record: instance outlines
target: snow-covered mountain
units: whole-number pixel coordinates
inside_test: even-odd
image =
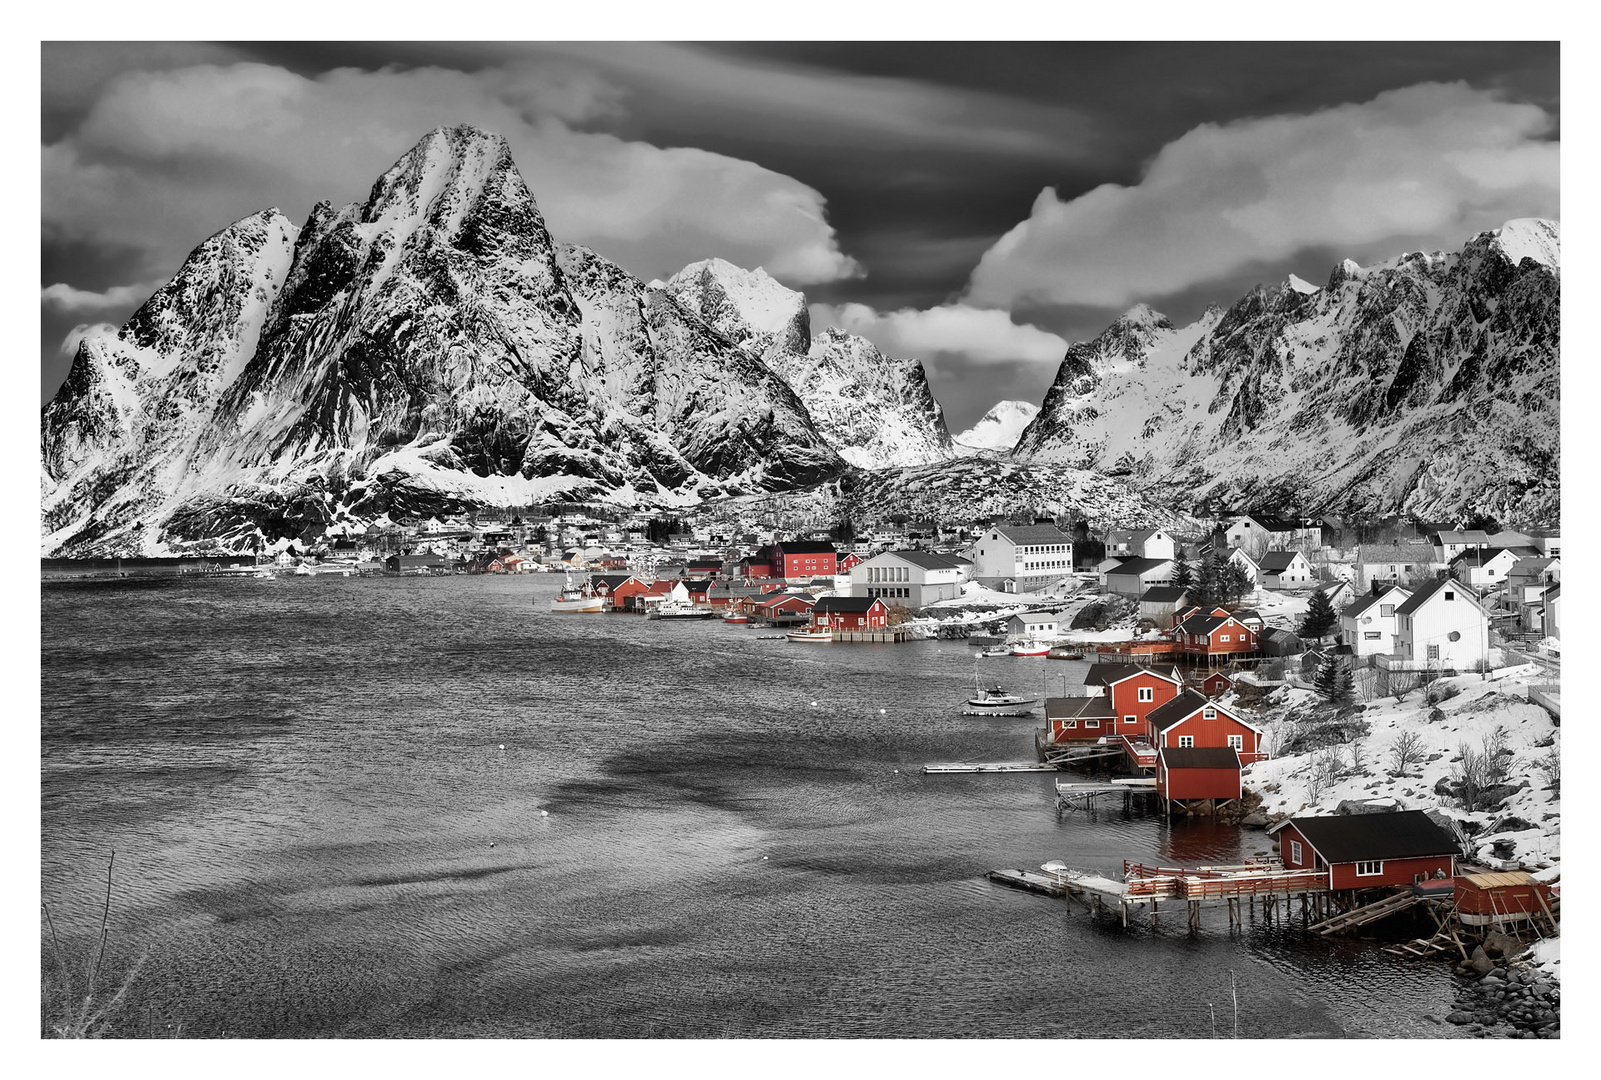
[[[44,411],[41,434],[44,554],[158,554],[217,537],[237,546],[298,534],[307,524],[573,497],[688,503],[721,494],[777,489],[835,476],[848,466],[828,444],[786,379],[659,288],[649,288],[591,251],[556,246],[501,137],[464,127],[434,130],[378,180],[367,200],[337,210],[321,203],[300,230],[274,209],[232,224],[195,250],[175,277],[120,329],[84,337],[66,382]]]
[[[824,440],[851,465],[867,469],[923,465],[950,457],[954,451],[941,406],[934,397],[920,360],[887,358],[866,339],[833,327],[813,337],[805,295],[780,285],[759,268],[749,272],[715,258],[687,266],[663,286],[668,295],[699,316],[723,336],[755,354],[784,379],[801,398]]]
[[[1560,231],[1556,222],[1524,218],[1475,236],[1458,253],[1410,253],[1366,269],[1346,260],[1319,289],[1293,277],[1275,288],[1257,288],[1226,310],[1210,309],[1190,326],[1179,327],[1141,304],[1089,342],[1070,347],[1039,413],[1018,441],[1015,458],[1127,474],[1148,491],[1185,506],[1208,500],[1357,513],[1410,512],[1427,519],[1454,518],[1477,510],[1524,524],[1557,520],[1560,505],[1559,394]]]
[[[969,453],[984,451],[1009,452],[1015,447],[1022,432],[1039,412],[1039,407],[1028,402],[1016,400],[1002,400],[995,405],[969,429],[953,437],[959,451]]]

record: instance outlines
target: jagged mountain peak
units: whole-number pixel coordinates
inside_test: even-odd
[[[1560,273],[1560,223],[1554,220],[1537,218],[1512,219],[1500,227],[1480,234],[1473,241],[1494,244],[1515,267],[1527,256],[1555,273]]]
[[[1132,306],[1114,321],[1114,326],[1149,328],[1169,328],[1173,325],[1167,316],[1155,310],[1145,303],[1141,302]]]
[[[1016,445],[1021,434],[1039,412],[1039,407],[1027,401],[1015,400],[1001,400],[994,405],[970,428],[952,438],[960,447],[983,451],[1009,451]]]
[[[687,265],[664,284],[665,291],[690,312],[695,313],[730,341],[752,347],[760,354],[776,348],[805,354],[811,342],[808,306],[804,294],[788,289],[761,269],[746,270],[718,257]]]

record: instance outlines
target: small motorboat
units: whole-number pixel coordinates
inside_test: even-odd
[[[748,616],[741,612],[729,612],[723,616],[722,621],[726,624],[736,625],[745,624],[749,622]]]
[[[1044,657],[1048,655],[1051,649],[1049,645],[1044,643],[1030,642],[1025,641],[1013,645],[1011,649],[1011,655],[1025,657]]]
[[[1054,647],[1049,650],[1048,659],[1081,660],[1086,656],[1082,649],[1075,647]]]
[[[834,639],[831,630],[796,630],[788,632],[785,636],[789,641],[807,643],[832,643]]]
[[[981,658],[987,658],[1002,657],[1011,655],[1011,649],[1004,644],[988,645],[981,649],[977,655]]]
[[[661,603],[648,616],[653,619],[709,619],[716,616],[716,611],[709,607],[700,607],[690,603],[681,603],[668,600]]]
[[[975,672],[974,695],[967,700],[961,710],[962,715],[979,716],[1028,716],[1034,713],[1038,699],[1023,695],[1008,693],[997,683],[984,684]]]

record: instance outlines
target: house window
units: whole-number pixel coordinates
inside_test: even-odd
[[[1364,632],[1364,640],[1377,640],[1381,638],[1381,632],[1373,631]]]
[[[1217,713],[1215,708],[1209,706],[1203,709],[1203,718],[1209,720],[1216,719]]]
[[[1291,861],[1296,864],[1302,863],[1302,846],[1300,842],[1292,840],[1290,843],[1291,857]]]
[[[1439,645],[1427,645],[1427,660],[1439,660]]]
[[[1093,719],[1086,719],[1084,727],[1088,728],[1099,728],[1099,718]]]
[[[1194,745],[1193,736],[1185,735],[1184,736],[1180,736],[1179,743],[1180,748],[1192,748]]]
[[[1064,729],[1076,729],[1078,725],[1076,720],[1068,720],[1063,722]]]
[[[1152,702],[1154,699],[1154,688],[1149,687],[1138,688],[1138,702]]]
[[[1228,747],[1238,751],[1243,749],[1243,735],[1230,735],[1227,739]]]
[[[1219,642],[1227,642],[1230,640],[1230,636],[1226,634],[1222,634],[1219,638]]]
[[[1355,872],[1357,876],[1380,876],[1382,872],[1383,861],[1360,861],[1355,864],[1356,868]]]
[[[1446,590],[1444,594],[1444,599],[1447,601],[1454,601],[1454,591]]]
[[[1124,717],[1124,722],[1127,724],[1133,724],[1137,723],[1137,717],[1133,715],[1128,715]]]
[[[1389,604],[1381,605],[1381,617],[1391,617],[1394,613],[1394,605]]]

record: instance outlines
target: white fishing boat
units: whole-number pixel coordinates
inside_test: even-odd
[[[742,612],[736,611],[731,611],[724,615],[722,621],[727,624],[748,624],[749,620],[748,615]]]
[[[1050,644],[1030,641],[1024,641],[1014,644],[1011,648],[1011,655],[1023,657],[1042,657],[1047,656],[1051,648]]]
[[[557,597],[552,600],[550,611],[557,613],[596,613],[604,611],[605,597],[594,594],[585,588],[573,585],[570,577]]]
[[[1007,692],[997,683],[992,682],[986,685],[975,672],[974,695],[967,700],[961,710],[963,715],[982,716],[1025,716],[1032,715],[1038,702],[1037,698]]]
[[[790,641],[806,643],[832,643],[834,639],[832,630],[816,630],[803,629],[788,632],[785,636]]]

